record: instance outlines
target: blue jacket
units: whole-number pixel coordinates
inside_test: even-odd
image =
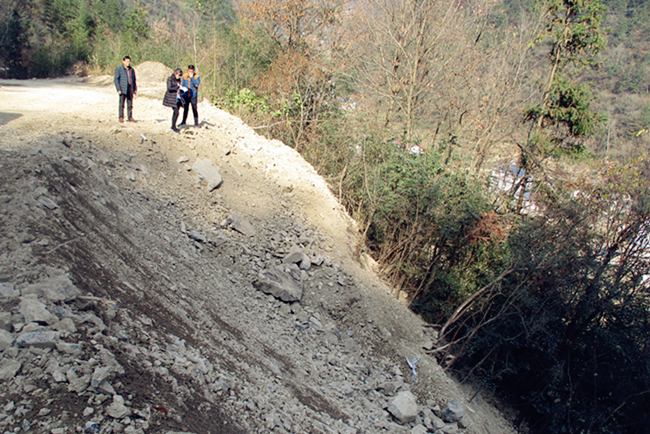
[[[114,81],[116,89],[117,90],[122,92],[122,94],[126,94],[128,91],[128,77],[126,68],[122,64],[116,68],[115,72]],[[136,77],[135,70],[131,67],[132,77],[132,91],[134,94],[137,90]]]
[[[199,87],[201,81],[200,76],[197,75],[190,78],[187,74],[185,74],[182,81],[182,85],[189,88],[191,93],[191,98],[197,98],[198,96],[198,85]]]

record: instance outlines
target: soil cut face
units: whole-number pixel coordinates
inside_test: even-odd
[[[0,104],[11,109],[0,114],[0,372],[0,430],[13,432],[238,433],[330,433],[421,432],[514,433],[506,419],[478,394],[470,400],[421,347],[434,337],[421,321],[391,295],[391,290],[368,266],[362,267],[353,257],[359,234],[356,226],[311,166],[289,147],[260,136],[238,119],[203,102],[199,104],[200,127],[185,128],[177,135],[170,130],[171,111],[161,105],[166,71],[162,65],[145,64],[139,77],[140,95],[133,100],[136,123],[117,123],[117,96],[110,77],[0,82]],[[259,290],[259,282],[268,270],[278,270],[302,287],[300,301],[283,301]],[[412,392],[419,407],[413,420],[399,420],[390,404],[402,392]],[[196,161],[208,159],[219,172],[224,182],[214,190],[192,168]],[[437,406],[444,410],[452,399],[463,404],[465,418],[435,427]],[[416,383],[405,358],[419,357]]]

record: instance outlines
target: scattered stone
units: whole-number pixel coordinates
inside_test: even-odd
[[[60,341],[56,343],[56,347],[59,352],[70,354],[76,354],[81,352],[82,350],[82,345],[79,343],[74,343],[62,342]]]
[[[387,409],[397,420],[401,424],[409,423],[415,420],[419,412],[419,408],[414,395],[409,391],[401,391],[391,401]]]
[[[104,367],[96,367],[92,375],[91,384],[92,388],[96,389],[108,378],[109,378],[112,373],[108,368]]]
[[[43,408],[39,411],[38,415],[40,416],[44,416],[50,413],[51,411],[51,409],[47,408]]]
[[[192,166],[192,169],[199,175],[199,179],[204,179],[207,181],[208,191],[212,191],[217,188],[222,184],[223,180],[218,170],[209,159],[197,159]]]
[[[428,429],[424,426],[420,424],[417,425],[411,429],[410,433],[413,434],[426,434],[428,431]]]
[[[17,344],[22,347],[49,348],[55,348],[57,342],[59,338],[59,333],[54,331],[38,331],[34,332],[29,332],[20,334],[16,340]]]
[[[16,289],[12,283],[6,282],[0,282],[0,299],[4,298],[5,299],[15,299],[20,297],[20,291]]]
[[[65,373],[69,383],[68,390],[77,392],[79,395],[87,389],[90,382],[90,375],[84,375],[80,377],[76,374],[75,368],[71,368]]]
[[[434,415],[431,419],[432,424],[435,430],[441,429],[445,427],[445,424],[443,420],[437,416]]]
[[[468,417],[464,416],[457,422],[458,427],[462,429],[466,429],[469,428],[470,424],[470,419],[469,421]]]
[[[0,329],[9,331],[11,329],[12,321],[12,314],[9,312],[0,312]]]
[[[436,344],[433,340],[427,340],[422,344],[422,348],[426,350],[432,350],[435,348]]]
[[[440,430],[440,434],[457,434],[459,433],[459,429],[456,424],[448,424]]]
[[[77,329],[72,318],[65,318],[55,324],[51,327],[55,330],[61,332],[76,333]]]
[[[12,334],[6,330],[2,329],[0,329],[0,351],[3,351],[12,345],[14,339]]]
[[[80,291],[67,276],[62,275],[29,285],[22,290],[22,295],[36,294],[39,297],[44,298],[51,303],[66,302],[72,301],[82,294]]]
[[[395,381],[391,381],[393,382],[388,382],[384,384],[381,388],[382,389],[382,393],[386,396],[394,396],[397,391],[401,388],[402,384],[401,382]]]
[[[343,395],[348,396],[352,396],[354,392],[354,390],[352,386],[349,382],[345,382],[341,385],[340,390],[340,391]]]
[[[298,251],[293,251],[286,255],[283,259],[283,263],[299,263],[302,259],[302,252]]]
[[[258,280],[253,283],[256,288],[264,293],[273,295],[274,297],[286,302],[300,301],[303,294],[303,287],[302,282],[295,279],[290,274],[278,269],[273,269],[260,272],[258,276]]]
[[[84,432],[88,434],[94,434],[99,433],[100,429],[99,425],[96,422],[92,421],[87,421],[84,427]]]
[[[204,237],[202,233],[196,230],[192,230],[188,235],[189,238],[193,240],[201,243],[205,243],[206,242],[206,238]]]
[[[450,423],[459,421],[464,415],[463,407],[462,404],[456,401],[450,401],[444,413],[444,418],[443,418],[446,422],[450,422]]]
[[[253,227],[251,223],[235,214],[231,214],[228,220],[228,224],[230,224],[233,229],[238,232],[245,236],[252,237],[256,235],[256,231],[254,227]]]
[[[4,381],[8,380],[13,379],[17,372],[21,370],[22,364],[21,362],[14,360],[5,360],[0,367],[0,381]]]
[[[178,163],[181,164],[189,161],[189,157],[185,156],[181,156],[178,160]]]
[[[51,199],[45,196],[41,196],[38,200],[40,204],[47,208],[51,210],[58,208],[58,204]]]
[[[317,330],[322,330],[323,328],[323,326],[321,322],[316,317],[312,316],[310,316],[308,320]]]
[[[62,371],[58,370],[51,372],[54,381],[57,382],[62,382],[67,381],[67,377],[66,376]]]
[[[117,394],[112,386],[108,381],[104,380],[98,387],[98,391],[102,392],[110,396],[113,396]]]
[[[49,312],[45,305],[36,299],[27,297],[23,297],[20,305],[19,312],[24,316],[26,323],[33,322],[51,324],[58,322],[59,320],[56,316]]]
[[[114,395],[112,403],[106,410],[106,414],[115,419],[121,419],[128,416],[132,414],[131,410],[125,406],[125,402],[124,398],[120,395]]]

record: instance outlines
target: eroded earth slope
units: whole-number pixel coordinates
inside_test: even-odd
[[[141,95],[135,99],[135,124],[117,123],[117,99],[110,78],[15,81],[0,81],[0,105],[11,109],[0,114],[0,432],[170,433],[330,433],[429,432],[512,433],[508,423],[478,394],[463,392],[422,348],[434,337],[431,330],[397,301],[368,265],[362,267],[353,257],[359,233],[320,177],[294,151],[278,142],[264,139],[239,120],[205,103],[200,104],[201,127],[185,129],[178,136],[169,131],[170,112],[160,105],[166,71],[161,65],[140,64]],[[197,174],[197,160],[215,167],[224,180],[218,189]],[[303,294],[273,295],[260,291],[281,280]],[[443,414],[451,400],[462,404],[463,418],[458,422]],[[406,360],[418,357],[416,383]]]

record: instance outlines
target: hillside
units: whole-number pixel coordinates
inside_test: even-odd
[[[110,77],[0,82],[0,102],[11,110],[0,114],[0,221],[2,248],[0,258],[0,349],[0,430],[17,432],[234,433],[245,432],[328,433],[423,432],[514,433],[505,418],[475,390],[462,390],[425,351],[435,334],[394,297],[369,264],[363,267],[354,259],[358,230],[317,174],[296,152],[279,142],[263,139],[237,118],[201,102],[201,128],[184,129],[179,136],[168,131],[171,111],[160,104],[167,70],[159,64],[138,65],[140,94],[134,101],[135,124],[117,123],[117,98]],[[303,290],[300,301],[286,302],[263,292],[279,275],[290,289]],[[211,191],[193,167],[207,159],[219,170],[224,184]],[[463,403],[464,418],[458,423],[438,420],[451,401]],[[405,359],[419,357],[416,383]],[[409,400],[411,392],[419,404],[415,410],[394,400]]]

